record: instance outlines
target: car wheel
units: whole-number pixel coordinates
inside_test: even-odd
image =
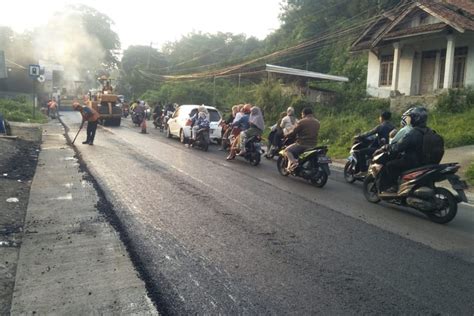
[[[187,140],[184,134],[184,130],[182,129],[181,128],[179,135],[180,142],[184,144],[185,142],[186,144],[186,140]]]

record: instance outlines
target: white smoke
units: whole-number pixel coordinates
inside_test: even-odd
[[[82,18],[80,14],[72,10],[67,10],[62,13],[57,13],[50,19],[46,25],[37,29],[34,38],[34,45],[35,53],[38,59],[62,65],[64,69],[64,79],[67,81],[74,81],[85,80],[85,76],[89,73],[93,75],[97,69],[101,68],[101,62],[105,56],[104,51],[98,39],[88,34],[84,26]]]

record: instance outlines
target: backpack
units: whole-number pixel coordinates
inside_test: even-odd
[[[444,139],[438,134],[433,130],[429,128],[416,128],[421,132],[423,136],[423,143],[422,147],[423,159],[423,164],[439,164],[443,158],[444,152]]]

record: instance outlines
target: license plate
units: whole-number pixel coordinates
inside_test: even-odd
[[[318,162],[321,163],[330,163],[332,162],[330,158],[328,157],[318,157]]]

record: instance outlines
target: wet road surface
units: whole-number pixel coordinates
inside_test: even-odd
[[[320,190],[299,179],[279,176],[274,161],[263,161],[259,167],[253,167],[243,160],[227,162],[224,154],[213,145],[208,153],[186,148],[176,139],[167,139],[158,131],[148,126],[149,134],[143,135],[125,119],[121,127],[98,128],[95,146],[80,145],[81,135],[76,143],[83,160],[106,194],[129,237],[130,245],[139,256],[160,311],[171,314],[192,313],[248,313],[297,314],[320,313],[340,314],[369,313],[423,313],[472,314],[474,310],[474,211],[470,206],[462,205],[455,220],[444,226],[431,223],[423,216],[415,212],[382,204],[374,205],[365,201],[359,184],[347,185],[339,172],[333,172],[326,186]],[[73,137],[79,125],[80,115],[66,112],[62,117]]]

